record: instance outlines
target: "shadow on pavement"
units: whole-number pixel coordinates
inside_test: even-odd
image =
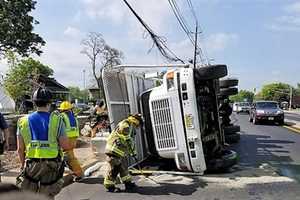
[[[170,183],[165,183],[168,182],[177,181],[178,183],[178,180],[166,180],[165,179],[163,183],[157,182],[158,185],[152,186],[140,186],[132,192],[137,193],[143,195],[170,195],[174,194],[178,195],[187,196],[191,195],[195,192],[200,188],[205,188],[207,185],[207,183],[196,178],[192,178],[193,180],[192,182],[188,184]]]
[[[252,166],[256,167],[263,163],[275,163],[279,164],[282,163],[293,162],[292,158],[289,155],[290,151],[285,149],[285,145],[289,144],[293,144],[296,142],[289,140],[280,140],[268,139],[272,136],[242,134],[240,143],[233,146],[233,150],[238,151],[240,157],[239,164],[243,166]]]
[[[295,142],[291,140],[285,139],[287,140],[277,140],[271,139],[270,140],[271,136],[259,135],[252,134],[252,135],[243,133],[241,136],[241,140],[240,143],[233,146],[233,149],[239,153],[240,158],[239,163],[241,166],[258,167],[262,165],[263,163],[267,163],[276,168],[279,174],[282,175],[294,178],[300,182],[300,165],[294,163],[294,160],[290,156],[290,151],[288,150],[286,145],[295,144]]]

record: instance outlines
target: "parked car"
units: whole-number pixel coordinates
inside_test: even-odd
[[[256,101],[251,108],[249,116],[249,121],[252,122],[254,123],[252,124],[257,124],[262,121],[270,121],[277,122],[281,125],[285,124],[284,123],[284,114],[283,110],[280,109],[278,102],[274,101]]]
[[[83,111],[89,110],[90,106],[84,103],[77,103],[76,105],[75,103],[75,108],[78,108],[82,110]]]
[[[237,111],[235,112],[239,113],[244,112],[249,113],[250,111],[251,106],[249,102],[240,102],[237,106]]]
[[[233,112],[237,112],[238,111],[238,107],[240,103],[241,102],[234,102],[232,106],[233,110]]]

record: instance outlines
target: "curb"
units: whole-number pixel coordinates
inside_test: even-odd
[[[71,173],[65,173],[63,177],[64,181],[64,183],[63,187],[65,187],[73,183],[74,183],[73,176]],[[99,160],[94,160],[82,166],[82,170],[85,171],[85,170],[99,162]]]
[[[296,126],[294,122],[289,121],[285,121],[285,125],[283,125],[283,127],[288,129],[292,131],[300,134],[300,126],[296,124]]]

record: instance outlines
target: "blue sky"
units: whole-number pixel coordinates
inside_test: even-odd
[[[300,0],[191,0],[195,7],[197,16],[204,32],[200,36],[200,42],[208,58],[213,59],[213,63],[223,63],[228,65],[230,75],[240,79],[240,89],[247,89],[260,88],[264,84],[281,81],[294,85],[300,81],[299,75],[300,71],[299,65],[300,53]],[[166,63],[155,50],[148,54],[151,43],[150,39],[143,39],[143,29],[121,0],[41,0],[36,4],[36,9],[32,14],[40,23],[34,30],[41,35],[47,43],[42,56],[38,59],[52,67],[55,71],[55,78],[60,82],[68,86],[83,86],[83,69],[87,70],[90,75],[90,69],[88,59],[80,53],[82,48],[80,41],[85,38],[87,33],[92,31],[101,33],[108,44],[123,51],[125,56],[124,64],[161,64]],[[158,35],[165,36],[168,40],[168,46],[181,58],[186,60],[192,57],[192,46],[187,39],[186,35],[182,32],[171,10],[167,0],[128,0],[142,17]],[[194,22],[187,5],[187,0],[177,0],[182,12],[189,24],[193,26]],[[3,60],[0,66],[0,71],[5,72],[6,68]],[[93,78],[88,75],[88,79]]]

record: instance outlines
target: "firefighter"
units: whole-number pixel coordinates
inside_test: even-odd
[[[44,194],[52,198],[59,193],[63,186],[63,177],[64,167],[61,149],[66,150],[71,148],[68,139],[66,135],[62,117],[58,112],[48,113],[52,96],[50,90],[39,88],[33,93],[33,101],[37,108],[36,112],[34,112],[21,118],[18,122],[17,138],[18,154],[21,165],[21,172],[17,179],[17,185],[22,189]]]
[[[135,147],[133,140],[134,133],[135,129],[139,127],[142,121],[142,118],[140,114],[134,114],[136,115],[131,115],[127,118],[119,123],[109,136],[107,142],[105,152],[107,156],[107,161],[109,166],[104,180],[104,187],[110,192],[114,192],[116,188],[115,183],[117,176],[120,175],[121,180],[125,185],[126,192],[136,188],[136,184],[132,182],[132,178],[129,174],[128,170],[127,161],[128,156],[136,156],[136,152]]]
[[[229,103],[229,99],[224,99],[223,103],[220,105],[219,109],[220,115],[222,118],[222,125],[225,126],[230,126],[231,124],[230,125],[231,119],[230,121],[230,116],[232,113],[232,108],[230,104]]]
[[[76,141],[79,136],[79,124],[73,112],[72,111],[73,106],[72,105],[69,101],[63,101],[60,105],[59,109],[63,118],[63,121],[65,125],[65,128],[66,134],[69,139],[71,146],[72,144],[72,149],[68,149],[70,150],[64,152],[67,164],[76,176],[74,180],[76,181],[81,179],[83,176],[83,171],[78,160],[77,159],[74,154],[74,149],[76,146]]]

